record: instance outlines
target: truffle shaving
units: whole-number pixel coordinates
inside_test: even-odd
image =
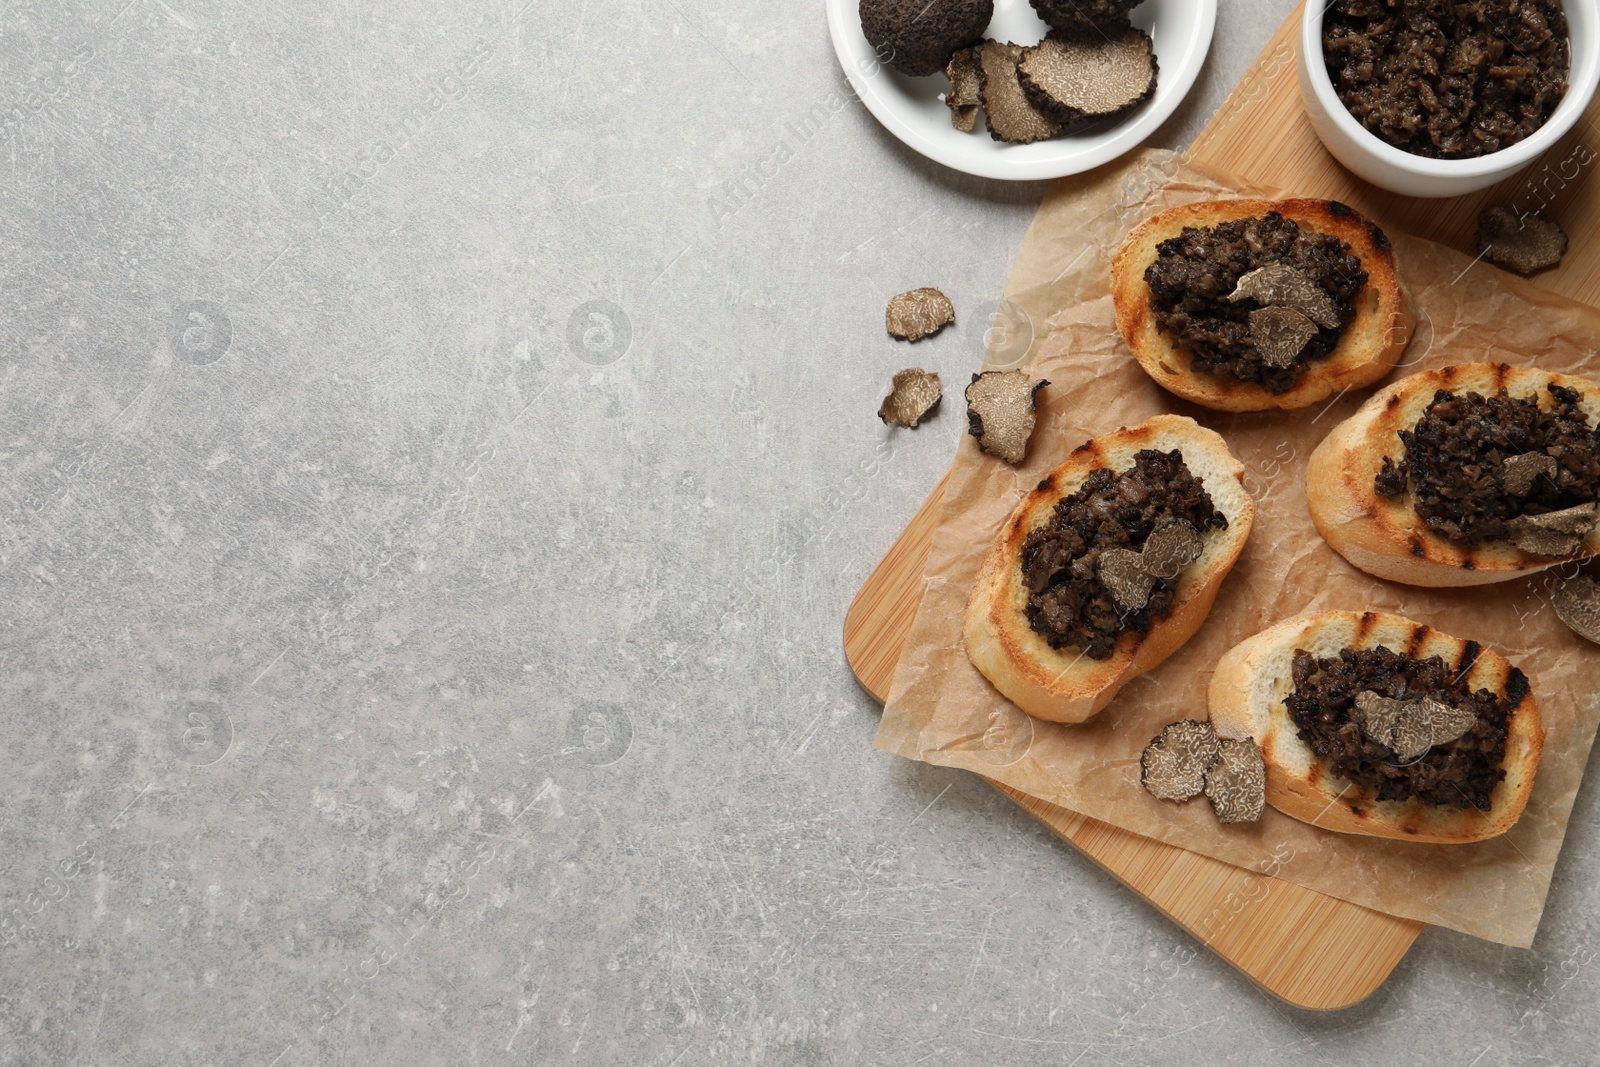
[[[975,129],[980,106],[980,48],[968,48],[958,52],[952,58],[946,68],[946,75],[950,83],[950,88],[945,95],[945,102],[951,113],[951,121],[954,128],[964,132],[971,132]]]
[[[1068,33],[1055,32],[1025,51],[1017,68],[1020,84],[1034,108],[1063,125],[1112,119],[1136,107],[1153,93],[1157,82],[1157,64],[1150,36],[1130,25],[1115,29]]]
[[[1434,746],[1448,743],[1465,735],[1478,722],[1475,711],[1455,707],[1432,698],[1405,700],[1387,697],[1371,691],[1364,691],[1356,695],[1355,704],[1364,717],[1363,732],[1370,741],[1390,749],[1401,763],[1409,763],[1423,756]]]
[[[1204,792],[1206,774],[1221,757],[1220,742],[1211,723],[1194,720],[1181,720],[1169,724],[1147,745],[1141,756],[1141,783],[1156,799],[1175,801],[1187,800]]]
[[[1297,310],[1284,307],[1267,307],[1251,311],[1248,316],[1250,336],[1264,363],[1273,368],[1286,368],[1293,364],[1300,352],[1312,338],[1318,335],[1317,326],[1312,320]]]
[[[1272,306],[1290,308],[1297,311],[1317,324],[1328,329],[1337,329],[1343,324],[1332,297],[1309,274],[1285,263],[1274,262],[1251,271],[1240,277],[1228,300],[1235,303],[1247,298],[1253,299],[1263,307]]]
[[[1547,454],[1530,452],[1509,456],[1501,464],[1500,476],[1502,485],[1509,494],[1524,498],[1531,492],[1536,481],[1541,475],[1554,480],[1560,470],[1555,458]]]
[[[937,288],[920,288],[896,295],[888,303],[886,310],[886,328],[889,334],[899,339],[915,342],[934,335],[955,321],[953,303]]]
[[[1206,773],[1204,792],[1220,822],[1227,824],[1256,821],[1260,818],[1265,804],[1265,767],[1260,751],[1253,739],[1220,738],[1219,761]]]
[[[1024,53],[1024,48],[1019,45],[988,40],[983,43],[980,59],[980,97],[992,139],[1003,142],[1025,144],[1052,137],[1061,131],[1061,124],[1038,110],[1030,101],[1019,81],[1018,64]]]
[[[884,423],[915,429],[920,423],[936,411],[942,398],[940,375],[917,368],[906,368],[893,375],[891,391],[879,407],[879,417]]]
[[[1014,465],[1023,461],[1036,421],[1036,393],[1050,382],[1043,379],[1033,379],[1023,370],[989,371],[974,375],[965,392],[968,409],[968,428],[982,452],[994,455]]]
[[[1203,552],[1204,544],[1199,532],[1188,522],[1180,519],[1154,531],[1147,540],[1141,554],[1142,565],[1151,576],[1158,579],[1175,577],[1189,564],[1198,558]]]
[[[1600,522],[1600,511],[1595,503],[1588,503],[1558,511],[1517,516],[1506,524],[1510,539],[1516,546],[1529,553],[1547,556],[1565,556],[1580,551],[1587,536]]]
[[[1475,237],[1478,250],[1485,258],[1523,274],[1529,274],[1558,264],[1568,249],[1568,238],[1559,225],[1537,212],[1520,215],[1504,207],[1487,208],[1480,215]]]
[[[1553,603],[1557,616],[1575,632],[1590,641],[1600,644],[1600,583],[1587,574],[1579,574],[1557,585],[1553,594]]]
[[[1113,548],[1105,551],[1097,562],[1096,573],[1101,583],[1110,593],[1117,606],[1125,611],[1139,611],[1147,605],[1157,579],[1145,566],[1141,553],[1125,548]]]

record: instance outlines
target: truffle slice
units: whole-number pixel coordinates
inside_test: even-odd
[[[1553,603],[1557,616],[1575,632],[1590,641],[1600,644],[1600,583],[1587,574],[1580,574],[1557,585],[1553,594]]]
[[[1206,773],[1204,792],[1219,820],[1225,824],[1256,821],[1260,818],[1265,804],[1265,771],[1263,758],[1253,739],[1237,740],[1230,738],[1220,738],[1219,761]]]
[[[1507,458],[1501,463],[1500,480],[1505,490],[1514,496],[1525,497],[1530,493],[1537,478],[1541,475],[1554,479],[1558,473],[1559,467],[1554,457],[1544,453],[1521,453]]]
[[[957,52],[946,67],[946,75],[950,83],[950,88],[945,95],[945,102],[950,110],[952,125],[963,132],[972,132],[975,128],[980,106],[980,83],[981,79],[980,48],[968,48]]]
[[[1340,325],[1340,319],[1332,297],[1306,273],[1285,263],[1275,262],[1251,271],[1240,277],[1234,290],[1226,299],[1235,303],[1247,298],[1255,299],[1262,307],[1274,306],[1294,309],[1324,328],[1335,329]]]
[[[1147,539],[1141,554],[1142,567],[1154,578],[1161,579],[1176,577],[1184,568],[1203,553],[1204,543],[1198,531],[1187,520],[1179,519],[1154,531]]]
[[[968,428],[982,452],[994,455],[1014,465],[1023,461],[1036,421],[1036,393],[1050,382],[1043,379],[1034,380],[1023,370],[989,371],[974,375],[964,394],[967,402]]]
[[[1184,801],[1204,792],[1206,773],[1220,760],[1220,742],[1211,723],[1194,720],[1182,720],[1168,724],[1147,746],[1141,756],[1141,785],[1160,800]]]
[[[921,421],[935,412],[942,398],[940,375],[917,368],[906,368],[893,375],[891,391],[879,407],[879,417],[884,423],[915,429]]]
[[[1264,363],[1272,367],[1281,368],[1290,366],[1311,338],[1318,334],[1317,324],[1300,312],[1288,307],[1267,307],[1251,311],[1248,316],[1250,336]]]
[[[898,339],[914,342],[933,335],[955,321],[954,307],[948,297],[936,288],[920,288],[896,295],[887,303],[885,320],[887,332]]]
[[[1523,274],[1528,274],[1556,265],[1564,255],[1568,246],[1568,239],[1561,227],[1537,211],[1521,215],[1503,207],[1485,209],[1480,215],[1475,237],[1477,249],[1485,258]]]
[[[1025,144],[1052,137],[1060,132],[1061,124],[1037,110],[1029,100],[1019,81],[1018,64],[1025,50],[1019,45],[988,40],[984,42],[980,57],[980,99],[986,116],[991,137],[996,140],[1010,143]]]
[[[1459,739],[1476,724],[1476,715],[1468,710],[1454,707],[1430,698],[1407,700],[1385,697],[1370,690],[1357,694],[1355,702],[1364,717],[1363,731],[1368,739],[1393,751],[1400,762],[1409,763],[1426,754],[1432,747]]]
[[[895,70],[910,76],[927,76],[943,70],[956,52],[979,41],[993,16],[993,0],[860,0],[859,12],[863,34],[882,61]]]
[[[1157,82],[1157,64],[1150,37],[1142,31],[1129,26],[1108,31],[1098,30],[1067,34],[1053,33],[1038,45],[1026,50],[1018,66],[1019,82],[1033,107],[1063,125],[1115,118],[1141,103],[1153,93]]]
[[[1577,552],[1583,546],[1586,535],[1600,523],[1600,510],[1594,502],[1558,511],[1538,514],[1518,516],[1507,523],[1509,538],[1516,546],[1532,554],[1548,556],[1565,556]]]
[[[1102,553],[1096,563],[1096,575],[1100,582],[1111,595],[1118,607],[1129,612],[1137,611],[1145,607],[1156,583],[1156,578],[1146,567],[1140,553],[1121,547],[1108,549]]]
[[[1143,0],[1029,0],[1041,19],[1057,29],[1083,31],[1097,28],[1110,29],[1127,25],[1130,12],[1140,4]]]

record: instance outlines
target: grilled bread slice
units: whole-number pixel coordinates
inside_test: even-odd
[[[1377,495],[1374,485],[1385,455],[1399,461],[1405,453],[1398,432],[1414,427],[1438,390],[1491,396],[1504,386],[1515,399],[1538,395],[1542,408],[1553,404],[1546,387],[1552,384],[1576,390],[1583,396],[1583,409],[1591,421],[1600,421],[1600,386],[1580,378],[1533,369],[1486,363],[1470,363],[1417,373],[1394,382],[1369,398],[1356,413],[1337,426],[1314,451],[1307,465],[1307,501],[1316,526],[1330,546],[1353,565],[1380,578],[1425,587],[1475,586],[1507,580],[1560,563],[1600,553],[1600,531],[1589,533],[1581,550],[1563,558],[1533,555],[1508,542],[1484,542],[1474,546],[1460,545],[1428,530],[1411,505],[1409,491],[1398,500]]]
[[[1211,721],[1220,737],[1254,738],[1266,764],[1267,802],[1283,813],[1324,829],[1419,842],[1464,843],[1497,836],[1515,824],[1526,806],[1545,739],[1539,712],[1525,676],[1498,653],[1394,614],[1333,611],[1286,620],[1240,643],[1222,657],[1211,680],[1208,695]],[[1290,670],[1296,649],[1321,657],[1336,657],[1342,649],[1372,649],[1380,646],[1422,660],[1437,654],[1457,673],[1465,670],[1467,685],[1505,697],[1511,707],[1503,779],[1490,795],[1490,810],[1429,805],[1420,799],[1376,801],[1370,790],[1334,776],[1301,738],[1283,702],[1295,688]]]
[[[1409,294],[1399,275],[1392,246],[1383,231],[1360,214],[1338,202],[1312,199],[1239,199],[1188,204],[1160,212],[1134,228],[1124,240],[1112,263],[1112,285],[1118,328],[1142,367],[1158,384],[1178,396],[1213,409],[1235,412],[1303,408],[1339,392],[1372,384],[1393,369],[1411,336],[1415,320]],[[1144,274],[1157,257],[1157,245],[1191,227],[1210,227],[1240,218],[1259,217],[1275,210],[1305,230],[1333,234],[1348,244],[1369,278],[1354,304],[1355,313],[1332,352],[1313,361],[1290,390],[1275,395],[1260,385],[1194,370],[1190,355],[1158,328]]]
[[[1005,697],[1029,714],[1048,721],[1083,722],[1105,707],[1124,684],[1165,660],[1196,632],[1209,612],[1222,581],[1242,551],[1254,518],[1254,504],[1241,485],[1242,468],[1220,436],[1186,417],[1159,414],[1138,425],[1094,438],[1075,450],[1027,495],[1006,521],[989,552],[970,597],[964,623],[964,637],[969,659]],[[1057,503],[1080,487],[1093,469],[1103,467],[1119,472],[1133,467],[1135,454],[1144,449],[1181,450],[1186,464],[1228,520],[1227,529],[1205,532],[1203,554],[1181,572],[1170,614],[1154,622],[1147,634],[1122,633],[1108,659],[1094,661],[1077,648],[1055,649],[1031,627],[1025,611],[1029,595],[1021,574],[1022,549],[1029,533],[1049,519]]]

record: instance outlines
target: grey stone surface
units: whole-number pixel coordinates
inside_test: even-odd
[[[873,751],[876,711],[843,664],[839,626],[853,592],[945,467],[963,426],[953,406],[916,433],[886,431],[873,415],[891,371],[914,361],[961,380],[1042,188],[967,179],[907,152],[848,97],[817,4],[498,1],[223,5],[184,0],[39,0],[0,7],[5,139],[0,168],[0,776],[0,1064],[1225,1063],[1594,1063],[1597,798],[1583,792],[1536,949],[1523,953],[1433,929],[1366,1005],[1323,1017],[1276,1002],[975,779]],[[1205,79],[1154,143],[1185,145],[1292,5],[1288,0],[1226,0]],[[910,352],[881,329],[886,296],[928,283],[952,295],[962,325]]]

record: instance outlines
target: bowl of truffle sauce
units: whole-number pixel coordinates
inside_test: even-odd
[[[1388,191],[1416,197],[1449,197],[1481,190],[1519,172],[1557,143],[1579,120],[1600,84],[1600,13],[1594,0],[1310,0],[1303,17],[1299,70],[1302,96],[1313,127],[1329,151],[1354,174]]]

